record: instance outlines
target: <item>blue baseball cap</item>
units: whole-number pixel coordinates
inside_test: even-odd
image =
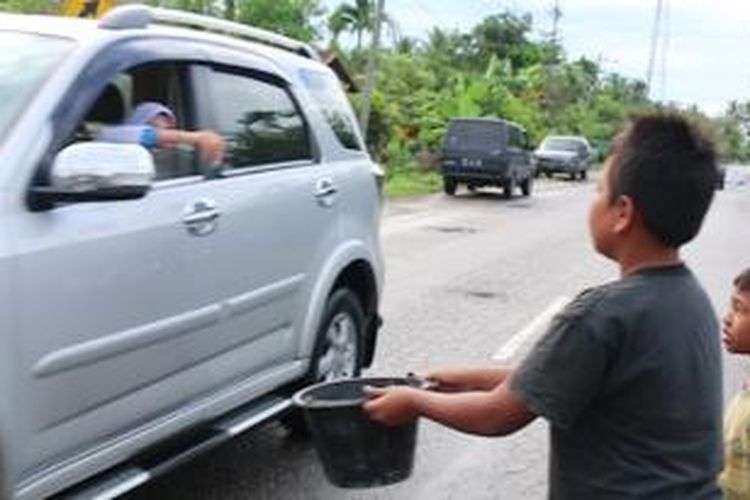
[[[168,117],[174,123],[176,119],[173,112],[167,107],[157,102],[143,102],[134,107],[124,123],[127,125],[145,125],[152,119],[160,115]]]

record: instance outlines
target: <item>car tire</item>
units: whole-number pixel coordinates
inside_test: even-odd
[[[587,180],[588,175],[588,171],[585,169],[581,171],[580,175],[580,179],[584,181]]]
[[[530,196],[532,191],[533,185],[533,177],[529,177],[525,179],[520,183],[521,192],[522,190],[522,196],[526,197]]]
[[[571,171],[569,174],[569,178],[571,181],[575,181],[577,177],[577,172],[575,171]]]
[[[444,177],[443,182],[444,191],[447,195],[451,196],[455,195],[457,188],[457,182],[454,178],[448,177]]]
[[[468,184],[467,187],[468,190],[473,193],[476,192],[477,187],[476,186],[472,184]]]
[[[515,183],[513,178],[512,177],[503,181],[503,187],[502,185],[503,193],[503,198],[508,199],[512,198],[513,191],[514,185]]]
[[[322,382],[359,377],[362,369],[365,328],[365,316],[359,300],[355,293],[346,288],[339,288],[329,295],[318,331],[309,370],[303,381],[304,386]],[[295,437],[309,437],[309,431],[300,411],[295,409],[281,418],[281,422]]]

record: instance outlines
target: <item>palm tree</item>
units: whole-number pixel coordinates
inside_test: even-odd
[[[332,33],[331,47],[338,47],[338,40],[340,35],[350,27],[349,19],[339,6],[329,17],[327,22],[328,30]]]
[[[362,41],[364,33],[373,30],[375,10],[374,0],[355,0],[355,4],[344,3],[338,6],[329,19],[329,26],[336,40],[340,33],[346,29],[355,33],[357,38],[357,50],[361,50],[362,46]]]

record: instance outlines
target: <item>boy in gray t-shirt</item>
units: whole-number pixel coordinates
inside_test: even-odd
[[[721,363],[717,320],[705,292],[680,259],[679,248],[696,236],[713,197],[717,171],[713,146],[683,118],[670,114],[651,114],[634,119],[618,138],[614,153],[607,161],[591,206],[589,224],[595,250],[619,264],[620,280],[582,292],[554,321],[529,356],[517,369],[491,368],[441,370],[431,374],[439,390],[429,391],[403,387],[369,390],[365,409],[374,420],[393,425],[423,416],[465,432],[486,435],[505,435],[521,429],[540,415],[551,424],[549,498],[571,500],[613,498],[693,499],[720,498],[715,479],[721,465]]]

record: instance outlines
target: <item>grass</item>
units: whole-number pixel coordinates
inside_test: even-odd
[[[442,190],[442,178],[440,174],[434,171],[420,172],[414,169],[395,170],[387,180],[385,186],[385,192],[388,197],[398,197],[434,193]]]

